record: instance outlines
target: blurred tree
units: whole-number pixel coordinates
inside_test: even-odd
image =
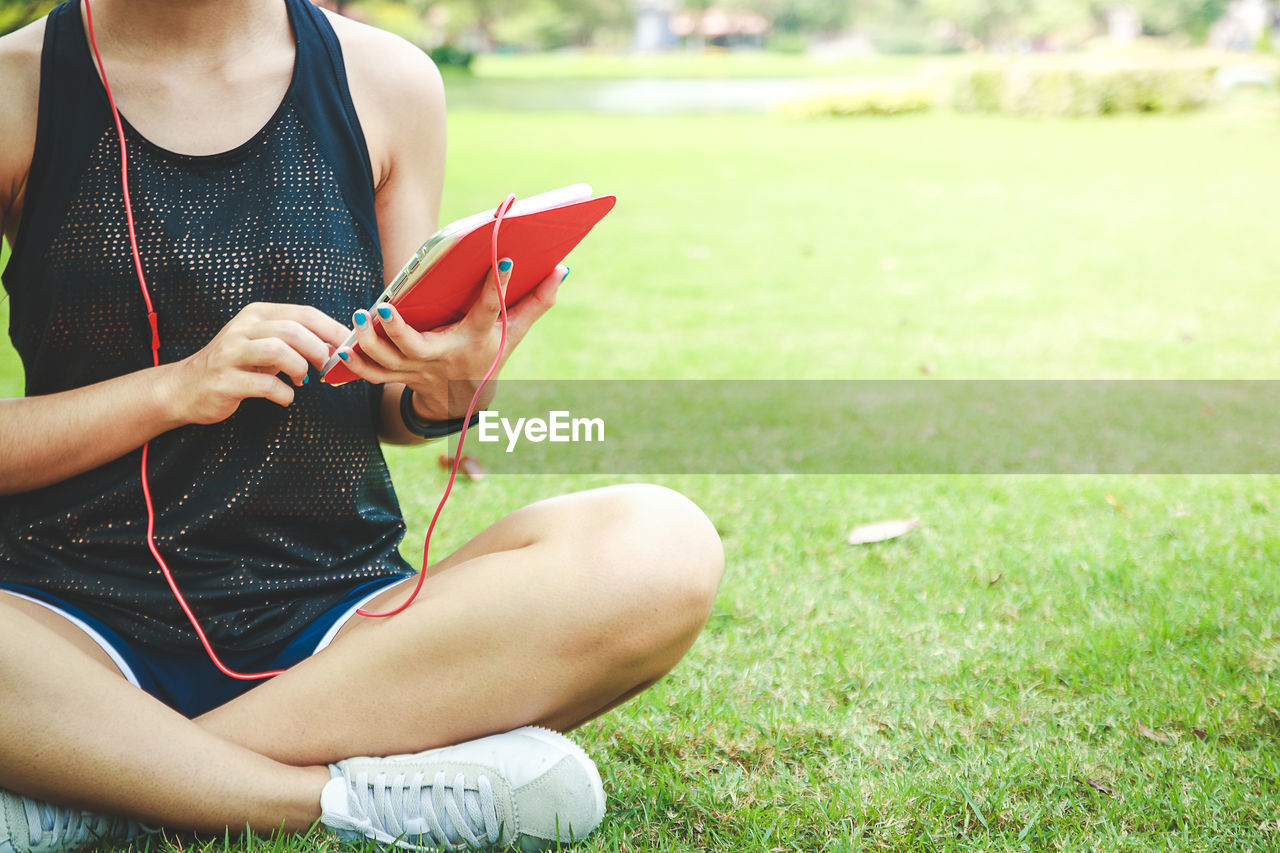
[[[828,32],[841,30],[851,23],[854,7],[863,5],[863,0],[852,2],[834,2],[830,0],[775,0],[771,2],[753,3],[757,12],[772,20],[775,28],[785,32]]]
[[[918,5],[919,0],[688,0],[684,4],[686,8],[705,8],[713,6],[746,10],[761,14],[772,22],[775,29],[784,32],[799,32],[812,33],[840,31],[849,27],[857,27],[892,13],[897,7]]]
[[[930,18],[951,21],[985,44],[1005,42],[1024,34],[1022,27],[1024,20],[1036,10],[1037,0],[926,0],[925,8]]]
[[[422,7],[441,5],[449,10],[450,29],[456,32],[469,29],[479,32],[489,44],[505,42],[552,48],[574,43],[585,44],[601,29],[611,27],[629,27],[633,14],[629,3],[620,3],[615,0],[440,0],[436,3],[409,0]]]
[[[702,10],[714,6],[756,12],[771,20],[775,33],[809,34],[834,32],[848,29],[909,28],[926,33],[936,22],[950,22],[986,45],[1006,44],[1021,38],[1088,32],[1109,7],[1123,2],[1136,8],[1148,33],[1159,35],[1185,33],[1200,40],[1224,11],[1229,0],[681,0],[677,5],[690,10]],[[423,11],[433,5],[447,6],[459,28],[482,32],[486,39],[547,46],[590,43],[600,30],[624,30],[630,25],[638,0],[381,0],[388,3],[407,3]],[[9,6],[49,5],[0,0],[0,9]]]
[[[489,45],[495,44],[494,28],[503,18],[511,15],[528,4],[527,0],[441,0],[436,4],[419,4],[444,6],[449,11],[450,29],[456,32],[468,29],[476,30]]]
[[[1052,36],[1056,34],[1086,32],[1100,21],[1100,14],[1088,0],[1061,0],[1061,2],[1038,2],[1025,16],[1023,22],[1024,33],[1029,36],[1038,37]]]
[[[983,42],[1008,40],[1019,36],[1042,35],[1060,28],[1074,27],[1094,19],[1103,0],[717,0],[686,0],[689,8],[717,5],[748,9],[761,13],[772,20],[776,29],[791,32],[827,32],[849,28],[873,28],[877,25],[901,25],[905,22],[924,31],[936,21],[952,22]]]
[[[1147,32],[1156,35],[1185,34],[1202,40],[1211,26],[1225,11],[1229,0],[922,0],[930,18],[954,21],[986,44],[1018,36],[1037,36],[1066,31],[1100,19],[1109,7],[1122,4],[1130,5],[1137,11]],[[910,0],[895,0],[900,7]]]
[[[46,14],[56,3],[52,0],[0,0],[0,35],[6,34],[22,27]]]
[[[559,15],[570,23],[572,31],[571,42],[584,45],[590,41],[593,33],[603,28],[630,28],[634,19],[634,13],[630,3],[613,0],[546,0],[550,5],[554,6]]]
[[[1227,0],[1129,0],[1141,17],[1145,31],[1155,35],[1167,35],[1175,33],[1183,33],[1202,40],[1212,25],[1226,10]]]
[[[1200,40],[1225,10],[1229,0],[684,0],[679,5],[692,10],[717,6],[754,11],[770,19],[776,32],[806,34],[905,25],[926,30],[937,21],[949,21],[985,44],[1005,43],[1021,37],[1035,37],[1078,30],[1101,17],[1108,7],[1124,1],[1136,9],[1147,32],[1157,35],[1183,33]],[[327,5],[338,8],[368,5],[408,7],[419,21],[433,5],[449,10],[449,41],[465,31],[476,33],[489,45],[502,41],[547,47],[589,43],[602,31],[624,32],[631,24],[637,0],[364,0],[327,0]],[[47,13],[56,0],[0,0],[0,34],[10,32]]]

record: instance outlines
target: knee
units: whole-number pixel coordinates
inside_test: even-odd
[[[615,611],[626,621],[646,622],[649,628],[640,632],[682,636],[692,642],[708,617],[724,571],[724,552],[718,533],[703,511],[684,495],[666,487],[638,483],[601,490],[601,510],[607,521],[598,528],[609,554],[607,577],[601,579],[622,607]]]

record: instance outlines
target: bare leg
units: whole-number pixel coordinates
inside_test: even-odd
[[[389,619],[353,619],[327,650],[197,720],[209,732],[282,762],[301,765],[329,762],[353,755],[382,755],[417,751],[534,723],[564,731],[594,716],[656,681],[683,656],[705,623],[722,572],[723,556],[714,528],[693,504],[670,490],[649,486],[623,486],[566,496],[537,503],[505,517],[432,569],[419,599],[406,612]],[[373,605],[380,609],[403,598],[398,587]]]
[[[126,682],[101,650],[61,617],[10,596],[0,595],[0,762],[0,787],[46,800],[183,828],[217,831],[249,825],[265,833],[277,828],[306,829],[319,815],[319,791],[329,776],[325,767],[288,767],[212,735]]]
[[[85,633],[69,624],[69,620],[45,607],[0,591],[0,604],[7,604],[20,613],[24,613],[32,619],[63,637],[78,650],[113,674],[121,674],[115,664],[104,650]]]
[[[722,569],[722,553],[713,528],[694,506],[670,491],[651,487],[620,487],[545,501],[508,516],[435,567],[419,602],[391,620],[357,620],[346,627],[330,649],[193,723],[127,683],[102,652],[67,622],[35,606],[0,594],[0,780],[0,787],[60,803],[182,828],[210,831],[305,829],[319,817],[319,793],[329,776],[324,763],[353,755],[415,751],[536,722],[563,730],[591,717],[654,682],[684,654],[705,621]],[[382,608],[399,595],[394,589],[374,605]]]

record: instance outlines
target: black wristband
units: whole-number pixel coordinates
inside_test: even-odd
[[[403,422],[407,430],[416,436],[426,439],[433,439],[445,437],[461,431],[464,425],[472,428],[479,420],[482,412],[474,412],[469,422],[464,418],[457,418],[441,421],[425,421],[420,419],[414,411],[412,402],[413,394],[411,387],[405,386],[400,399],[400,411]]]

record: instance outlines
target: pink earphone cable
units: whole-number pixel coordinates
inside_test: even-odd
[[[160,365],[158,320],[142,265],[129,193],[126,140],[120,115],[113,96],[95,36],[90,0],[84,0],[88,37],[110,107],[119,142],[121,159],[121,182],[130,244],[135,271],[141,288],[151,332],[152,366]],[[149,442],[143,444],[141,455],[141,483],[147,514],[146,540],[149,550],[160,569],[169,587],[194,630],[207,655],[220,672],[231,678],[239,680],[261,680],[281,674],[283,670],[243,673],[232,670],[221,661],[179,588],[167,563],[157,548],[154,537],[155,513],[147,472]],[[500,296],[501,340],[497,355],[473,395],[466,414],[466,421],[470,420],[483,390],[499,366],[507,340],[508,320],[504,294],[497,275],[499,227],[515,198],[512,194],[496,211],[491,247],[491,257],[495,280]],[[394,609],[381,613],[367,611],[361,607],[357,612],[363,616],[386,617],[400,613],[412,603],[421,589],[425,577],[432,532],[453,487],[462,457],[462,446],[467,430],[464,422],[451,472],[444,492],[429,526],[424,547],[423,565],[416,584],[408,599]]]
[[[446,487],[431,520],[425,539],[423,561],[415,586],[407,599],[399,605],[385,612],[373,612],[362,608],[357,611],[362,616],[379,618],[393,616],[403,611],[416,599],[424,583],[429,560],[431,538],[437,522],[454,485],[463,456],[462,451],[469,423],[474,413],[482,391],[498,368],[506,345],[508,330],[508,319],[505,298],[498,275],[498,237],[501,224],[516,198],[512,193],[496,211],[490,248],[491,254],[491,265],[499,295],[501,326],[501,336],[497,354],[475,391],[467,408]]]

